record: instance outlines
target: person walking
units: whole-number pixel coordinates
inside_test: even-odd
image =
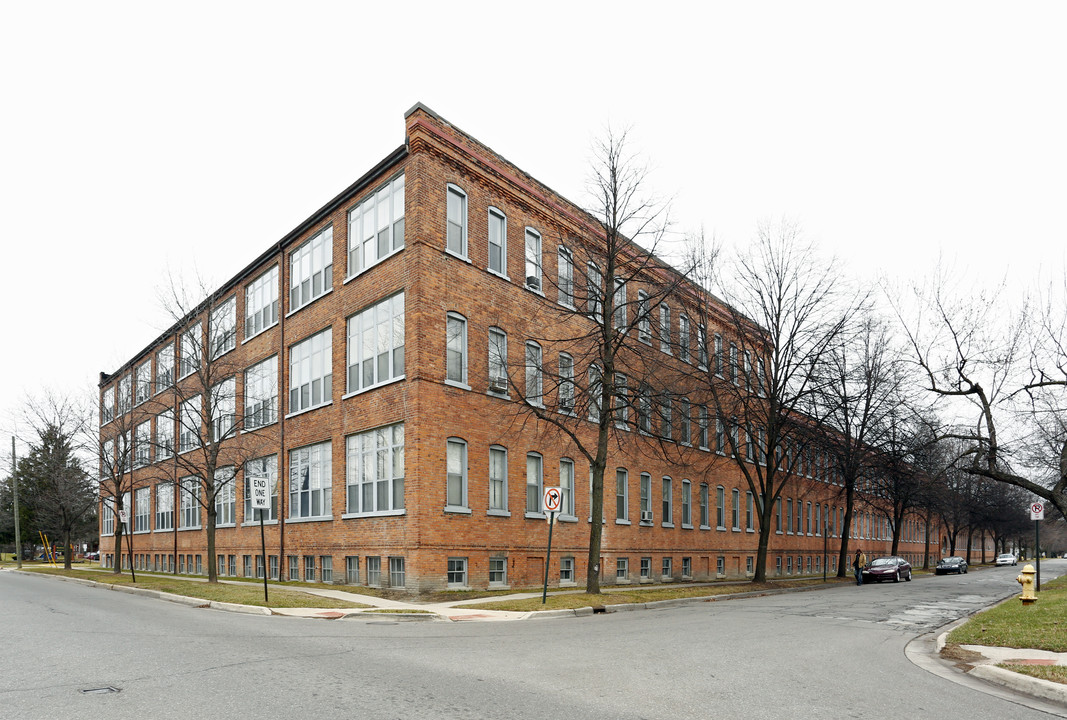
[[[857,548],[854,560],[854,569],[857,586],[861,586],[863,578],[863,570],[867,563],[867,558],[860,548]]]

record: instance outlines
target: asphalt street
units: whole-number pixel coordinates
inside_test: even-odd
[[[0,572],[5,669],[0,675],[0,716],[11,719],[94,718],[305,718],[689,718],[925,718],[981,720],[1048,718],[1047,714],[925,671],[904,656],[908,641],[1017,592],[1017,568],[1003,566],[956,576],[919,576],[911,583],[835,587],[823,590],[586,617],[501,623],[399,622],[383,617],[332,621],[243,615],[195,608],[24,574]],[[1046,579],[1067,570],[1067,561],[1046,561],[1042,566]],[[111,688],[118,692],[83,692]]]

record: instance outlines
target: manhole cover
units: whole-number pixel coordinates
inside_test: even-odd
[[[110,686],[96,688],[82,689],[79,692],[83,694],[103,694],[120,692],[120,689]]]

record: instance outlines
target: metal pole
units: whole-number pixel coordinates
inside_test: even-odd
[[[1041,554],[1040,547],[1039,532],[1040,520],[1035,520],[1035,552],[1036,566],[1035,591],[1040,591],[1040,560]]]
[[[13,496],[14,516],[15,540],[16,568],[22,569],[21,533],[20,535],[20,516],[16,458],[15,445],[15,438],[12,434],[11,443],[11,454],[12,470],[11,479]]]
[[[550,511],[549,516],[549,524],[548,546],[546,554],[542,600],[542,604],[546,604],[547,592],[547,586],[550,560],[552,533],[555,513]]]
[[[265,552],[265,536],[263,514],[264,510],[259,510],[261,535],[261,551],[264,564],[264,575],[263,579],[264,587],[264,601],[268,603],[268,586],[267,581],[268,571],[267,556]]]

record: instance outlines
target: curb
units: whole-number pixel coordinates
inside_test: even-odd
[[[968,674],[1006,687],[1016,692],[1051,701],[1067,706],[1067,685],[1025,675],[993,665],[976,665]]]

